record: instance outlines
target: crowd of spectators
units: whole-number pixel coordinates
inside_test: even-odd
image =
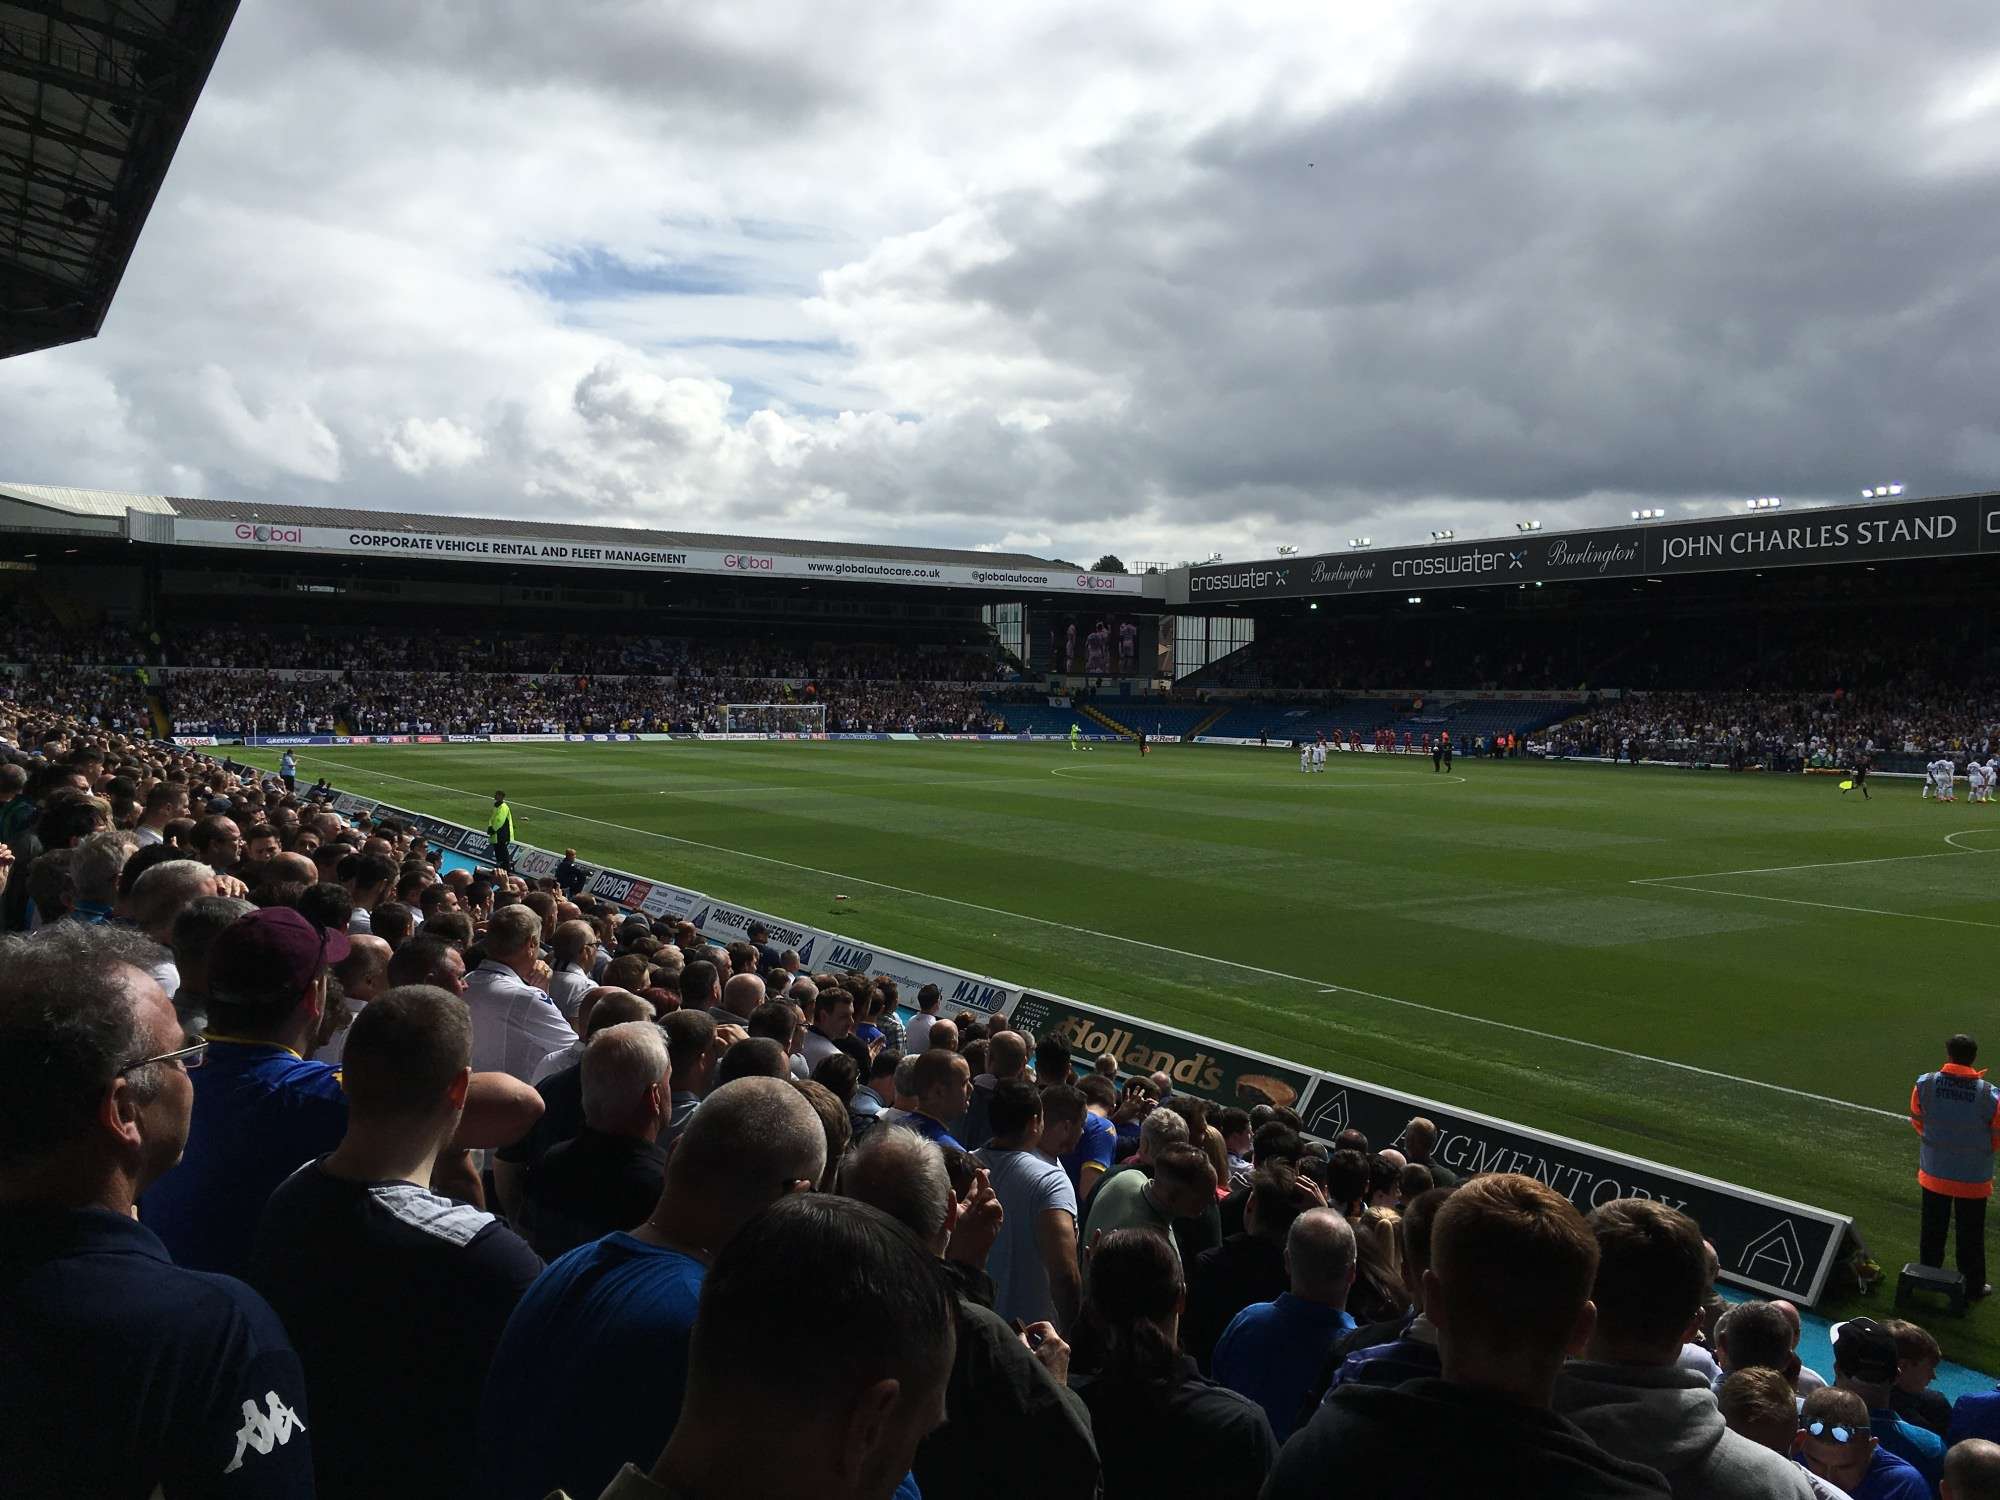
[[[898,1496],[1142,1500],[1166,1485],[1203,1497],[1676,1496],[1983,1500],[2000,1492],[2000,1397],[1938,1398],[1936,1344],[1915,1324],[1848,1321],[1824,1377],[1801,1366],[1796,1310],[1758,1301],[1719,1311],[1715,1256],[1692,1219],[1652,1200],[1614,1200],[1588,1213],[1532,1178],[1494,1173],[1461,1181],[1430,1159],[1437,1128],[1417,1118],[1388,1146],[1349,1130],[1321,1144],[1289,1109],[1220,1107],[1151,1074],[944,1004],[927,986],[905,1020],[893,980],[807,969],[760,928],[731,943],[502,870],[446,869],[400,820],[350,822],[310,791],[63,716],[0,705],[0,1313],[0,1469],[9,1495],[669,1499],[726,1494],[844,1500]]]
[[[1791,771],[1807,765],[1851,767],[1864,755],[1879,765],[1949,755],[1960,761],[2000,754],[2000,725],[1994,722],[1994,700],[1919,678],[1895,693],[1770,694],[1735,692],[1644,692],[1594,704],[1589,711],[1554,728],[1550,748],[1557,754],[1598,755],[1628,760],[1702,758],[1718,763],[1755,764]]]
[[[977,732],[995,727],[975,686],[951,683],[845,681],[803,684],[788,680],[703,677],[618,677],[516,676],[435,671],[322,673],[169,669],[162,690],[176,735],[400,733],[720,732],[732,726],[729,704],[823,706],[827,731]],[[734,727],[798,729],[810,720],[767,717],[755,723],[735,722]]]
[[[870,643],[783,645],[757,641],[600,634],[513,633],[495,637],[407,631],[194,625],[146,636],[113,622],[69,629],[17,605],[0,618],[0,668],[0,702],[74,717],[99,728],[134,732],[150,725],[148,689],[157,690],[172,733],[183,735],[398,733],[718,732],[726,729],[730,703],[823,706],[828,732],[983,732],[1001,727],[983,706],[981,688],[1000,674],[996,655],[951,645],[930,649]]]
[[[400,630],[371,625],[333,626],[251,621],[166,623],[150,632],[106,618],[87,625],[63,624],[19,598],[0,606],[0,663],[159,666],[239,670],[300,668],[373,673],[428,671],[469,674],[758,679],[836,683],[995,681],[1002,673],[993,650],[943,643],[927,647],[872,641],[783,642],[731,637],[659,636],[626,631],[560,632],[525,630],[493,634]]]

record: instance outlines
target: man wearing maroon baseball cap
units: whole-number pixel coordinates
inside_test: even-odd
[[[307,1058],[326,1004],[329,969],[351,951],[346,933],[320,927],[291,908],[273,907],[246,914],[217,937],[210,951],[209,1046],[203,1067],[195,1072],[192,1125],[182,1166],[145,1193],[139,1215],[183,1266],[241,1276],[247,1268],[258,1218],[272,1191],[298,1167],[336,1149],[347,1129],[348,1105],[335,1068]],[[539,1095],[510,1079],[475,1074],[468,1097],[459,1146],[484,1147],[508,1144],[526,1134],[541,1113]]]

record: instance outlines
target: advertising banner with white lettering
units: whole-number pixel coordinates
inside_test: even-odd
[[[374,556],[409,556],[443,560],[713,574],[734,577],[775,577],[1047,593],[1078,597],[1141,596],[1145,586],[1139,576],[989,565],[930,564],[919,560],[871,559],[747,550],[723,551],[648,545],[635,536],[631,543],[569,541],[544,536],[472,535],[174,518],[173,539],[176,544],[264,551]]]
[[[1176,1088],[1224,1103],[1249,1108],[1261,1103],[1296,1108],[1310,1087],[1314,1074],[1295,1065],[1101,1010],[1041,992],[1026,993],[1009,1011],[1010,1024],[1039,1038],[1055,1034],[1068,1043],[1075,1058],[1084,1064],[1102,1052],[1112,1052],[1124,1072],[1166,1072]]]
[[[1649,575],[1963,556],[2000,551],[2000,494],[1773,512],[1615,529],[1516,537],[1201,566],[1187,570],[1188,603],[1406,591],[1452,587],[1579,581]]]
[[[915,1009],[918,991],[927,984],[937,984],[943,997],[942,1008],[946,1015],[967,1009],[990,1013],[1002,1011],[1018,1000],[1021,992],[997,979],[972,975],[935,965],[908,955],[868,946],[830,934],[824,934],[819,963],[828,970],[887,977],[896,981],[902,1006]]]
[[[1485,1172],[1509,1172],[1532,1176],[1568,1197],[1584,1212],[1611,1200],[1633,1196],[1665,1202],[1695,1218],[1716,1248],[1724,1277],[1741,1286],[1809,1304],[1817,1299],[1851,1220],[1846,1217],[1689,1172],[1334,1075],[1320,1075],[1301,1111],[1311,1134],[1329,1141],[1346,1128],[1360,1129],[1375,1146],[1398,1146],[1412,1116],[1429,1118],[1441,1132],[1432,1159],[1463,1177]]]
[[[693,915],[686,919],[713,942],[723,946],[739,940],[747,941],[750,927],[761,923],[769,931],[769,941],[776,947],[797,951],[803,968],[810,970],[818,961],[815,957],[824,935],[818,929],[803,927],[763,913],[702,897]]]

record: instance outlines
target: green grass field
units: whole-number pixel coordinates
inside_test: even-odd
[[[941,961],[1852,1214],[1885,1268],[1916,1257],[1915,1137],[1901,1115],[1915,1076],[1938,1064],[1949,1032],[1988,1030],[1987,993],[2000,917],[1985,853],[2000,850],[2000,807],[1922,803],[1915,782],[1877,782],[1872,803],[1841,795],[1834,780],[1462,760],[1449,778],[1421,758],[1341,756],[1310,778],[1288,753],[1170,746],[1142,762],[1134,749],[951,743],[658,744],[301,750],[303,775],[477,826],[496,786],[508,790],[522,839]],[[1987,1303],[1966,1320],[1930,1320],[1949,1356],[1985,1369],[2000,1367],[2000,1315]]]

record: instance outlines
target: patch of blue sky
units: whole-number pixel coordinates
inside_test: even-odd
[[[566,303],[649,296],[710,296],[741,295],[766,279],[751,262],[741,257],[723,256],[687,261],[633,262],[598,247],[586,246],[557,253],[546,266],[522,273],[526,282],[554,300]]]

